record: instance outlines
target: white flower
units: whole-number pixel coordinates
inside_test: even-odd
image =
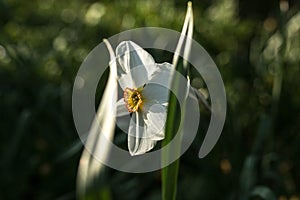
[[[169,95],[169,86],[171,78],[172,65],[168,63],[157,64],[149,53],[133,42],[131,41],[124,41],[119,44],[116,49],[116,55],[119,66],[118,67],[119,77],[118,81],[120,86],[124,92],[124,96],[117,103],[117,116],[131,115],[128,131],[128,148],[131,155],[137,155],[145,153],[153,148],[157,141],[164,139],[164,129],[167,112],[167,106]]]

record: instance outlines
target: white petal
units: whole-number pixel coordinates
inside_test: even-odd
[[[154,72],[155,68],[155,62],[153,58],[149,53],[139,46],[133,42],[131,41],[123,41],[118,45],[116,49],[116,53],[117,59],[120,65],[124,72],[124,73],[128,73],[134,68],[138,66],[143,66],[144,70],[143,73],[145,73],[149,76]]]
[[[154,104],[163,104],[168,102],[169,94],[169,89],[166,87],[161,85],[155,84],[150,83],[145,86],[142,92],[142,95],[145,100],[144,104],[142,108],[145,113],[149,107],[153,105]]]
[[[156,105],[151,106],[147,114],[147,118],[145,121],[147,129],[147,135],[150,136],[151,136],[151,140],[160,140],[164,139],[164,133],[166,118],[167,114],[166,109],[165,107],[159,104],[154,104]]]
[[[118,117],[116,119],[116,127],[117,127],[123,131],[125,133],[127,133],[129,128],[131,118],[130,115],[124,115],[126,116]]]
[[[126,105],[124,101],[124,98],[120,99],[116,104],[117,110],[117,117],[126,116],[124,115],[129,115],[130,113],[129,114],[127,107],[126,109]]]
[[[142,92],[142,96],[144,97],[145,101],[144,108],[147,109],[147,104],[150,105],[157,103],[162,104],[166,104],[168,101],[170,91],[169,90],[170,87],[172,70],[174,69],[171,64],[167,63],[162,63],[164,64],[157,64],[157,68],[156,70],[151,77],[151,78],[144,88]]]
[[[154,73],[151,76],[148,82],[149,83],[154,83],[158,84],[163,85],[168,88],[170,85],[171,80],[173,71],[174,71],[174,68],[172,64],[166,62],[161,64],[156,64],[156,69]]]
[[[128,132],[128,136],[130,136],[138,138],[143,138],[145,133],[145,125],[144,120],[141,113],[137,112],[133,112],[135,113],[132,113],[132,117],[131,118],[129,127]]]
[[[138,148],[134,151],[129,151],[131,156],[139,155],[143,154],[149,151],[154,148],[155,145],[157,141],[153,140],[146,139],[140,138],[139,140],[139,144]],[[132,137],[131,139],[129,137],[128,144],[128,148],[129,146],[130,141],[132,138],[133,140],[136,138]]]
[[[129,124],[131,119],[130,116],[130,112],[129,114],[127,107],[126,109],[126,105],[124,101],[124,98],[121,98],[116,104],[117,109],[117,113],[116,126],[122,130],[123,132],[127,132],[129,128]]]
[[[133,88],[137,88],[141,87],[146,83],[149,81],[148,73],[147,72],[145,68],[145,66],[136,66],[138,67],[131,68],[130,72],[125,74],[122,74],[118,80],[120,85],[123,90],[125,90],[126,87]]]
[[[139,144],[140,137],[144,131],[143,126],[144,126],[144,122],[142,118],[138,114],[138,112],[136,112],[132,114],[132,116],[129,127],[128,132],[128,148],[131,155],[137,151]]]
[[[126,74],[122,74],[118,80],[119,84],[123,91],[128,87],[129,88],[136,88],[134,81],[133,82],[132,77],[130,73]]]
[[[143,154],[152,149],[156,143],[156,141],[145,138],[144,137],[146,133],[146,129],[143,118],[141,113],[136,112],[134,113],[133,113],[128,132],[128,145],[129,153],[132,155],[138,155]]]

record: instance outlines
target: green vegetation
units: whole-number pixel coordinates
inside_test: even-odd
[[[227,100],[227,118],[223,132],[216,146],[208,156],[200,160],[197,155],[209,123],[210,113],[200,104],[201,116],[200,129],[193,144],[180,160],[177,190],[177,199],[267,199],[300,199],[300,133],[300,86],[300,5],[298,1],[278,1],[206,0],[193,2],[194,22],[194,38],[208,51],[218,66],[226,88]],[[113,1],[72,1],[38,0],[28,1],[1,0],[0,5],[0,111],[0,170],[0,199],[55,199],[62,200],[75,199],[76,187],[76,174],[82,147],[73,123],[71,104],[73,82],[77,71],[85,57],[103,39],[128,29],[147,26],[157,26],[181,31],[186,9],[186,1],[172,0],[160,1],[156,0],[136,1],[123,0]],[[103,179],[99,180],[99,189],[96,194],[101,199],[144,199],[149,200],[161,198],[161,171],[142,174],[129,174],[106,168]],[[150,50],[157,62],[171,62],[172,55],[166,52]],[[205,93],[205,84],[191,71],[191,83]],[[126,149],[126,137],[117,129],[115,143]],[[96,99],[98,103],[104,86],[101,81]]]

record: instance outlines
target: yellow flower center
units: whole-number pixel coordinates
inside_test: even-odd
[[[135,112],[142,106],[143,99],[141,94],[142,88],[136,89],[126,88],[124,91],[124,99],[127,108],[130,113]]]

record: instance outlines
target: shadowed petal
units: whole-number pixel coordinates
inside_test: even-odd
[[[169,91],[171,79],[171,74],[173,69],[174,69],[171,64],[167,63],[163,63],[161,64],[157,64],[157,68],[156,70],[151,77],[151,78],[144,88],[142,92],[142,96],[144,97],[145,101],[144,107],[143,111],[147,110],[152,105],[157,103],[161,104],[165,104],[168,102],[169,96]]]
[[[174,68],[172,64],[166,62],[161,64],[156,64],[156,69],[154,73],[151,76],[147,84],[152,83],[154,83],[162,85],[168,88],[169,88],[173,71],[174,71]]]
[[[133,113],[128,132],[128,147],[130,155],[138,155],[143,154],[149,151],[155,146],[156,142],[155,140],[150,140],[149,138],[145,138],[146,130],[147,132],[144,122],[144,120],[141,113],[136,112],[134,113]]]
[[[126,116],[124,115],[129,115],[130,113],[129,114],[127,107],[126,109],[126,105],[124,101],[124,98],[123,98],[119,100],[118,100],[116,104],[117,110],[117,117]]]
[[[142,92],[142,95],[145,100],[143,107],[142,106],[143,112],[146,112],[149,108],[151,106],[154,104],[163,104],[168,102],[169,94],[169,89],[161,85],[155,84],[147,84]]]
[[[147,120],[145,120],[146,125],[147,129],[147,135],[151,136],[150,139],[153,140],[160,140],[164,139],[164,131],[167,113],[165,107],[159,104],[154,104],[156,105],[151,106],[147,114]]]

